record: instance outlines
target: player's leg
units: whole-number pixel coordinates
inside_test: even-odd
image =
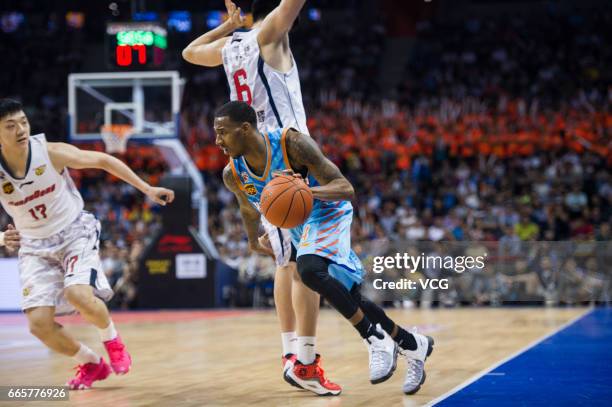
[[[285,374],[288,370],[292,369],[297,352],[296,318],[292,300],[292,266],[290,265],[291,243],[285,238],[286,236],[281,229],[277,228],[262,218],[262,222],[266,233],[260,240],[261,244],[272,248],[275,256],[276,267],[274,282],[274,295],[275,307],[279,321],[281,333],[282,353],[281,359],[284,380],[293,386],[301,387],[294,382]]]
[[[342,282],[330,275],[328,268],[331,263],[330,259],[314,254],[305,254],[297,258],[297,265],[300,276],[305,285],[322,296],[339,312],[348,320],[364,339],[374,336],[383,339],[384,335],[376,329],[376,328],[360,308],[348,289]]]
[[[297,349],[296,344],[297,340],[296,331],[296,318],[292,301],[292,267],[288,265],[286,266],[277,266],[275,274],[274,285],[274,298],[276,311],[278,318],[281,332],[281,336],[283,351],[283,355],[295,354]]]
[[[297,359],[306,364],[314,363],[316,357],[316,328],[319,310],[320,295],[306,287],[301,280],[297,271],[296,259],[297,251],[292,243],[291,245],[291,254],[289,266],[291,270],[292,282],[292,293],[293,307],[296,313],[297,329]],[[291,241],[291,236],[289,232],[285,230],[283,232],[287,240]]]
[[[51,306],[41,306],[27,309],[24,311],[27,317],[30,333],[36,337],[50,349],[66,356],[73,356],[79,351],[80,343],[70,336],[63,327],[54,320],[55,312],[55,307]],[[92,359],[93,363],[98,359]]]
[[[292,301],[292,285],[291,268],[288,264],[287,266],[279,266],[276,268],[274,284],[274,295],[275,307],[279,322],[281,334],[282,351],[281,362],[283,374],[283,378],[286,382],[295,387],[302,388],[287,376],[287,371],[291,370],[297,357],[297,348],[298,340],[296,330],[296,318]]]
[[[321,357],[316,353],[316,329],[319,307],[319,295],[304,285],[298,275],[295,261],[296,251],[291,242],[291,237],[288,231],[272,227],[267,228],[266,242],[261,242],[271,246],[275,254],[277,264],[287,264],[283,266],[278,266],[276,276],[281,277],[280,284],[275,279],[275,296],[277,312],[281,327],[281,334],[283,346],[283,378],[290,384],[299,388],[304,388],[289,374],[293,369],[295,363],[298,359],[306,364],[315,366],[320,370]],[[333,394],[338,394],[342,390],[339,386],[324,379],[328,388],[321,390],[326,393],[332,388]],[[287,276],[292,280],[288,291],[285,287]],[[288,307],[285,301],[291,301],[293,307]],[[295,329],[297,321],[297,338]]]
[[[94,325],[101,330],[110,327],[112,322],[110,318],[109,312],[105,304],[93,294],[93,286],[81,284],[79,285],[71,285],[65,289],[64,294],[69,303],[72,304],[85,320]]]
[[[379,383],[389,378],[393,372],[396,361],[396,352],[385,343],[385,335],[376,329],[375,325],[379,324],[403,350],[404,354],[411,360],[416,358],[417,364],[409,362],[409,370],[404,387],[405,392],[411,394],[417,391],[424,379],[423,363],[426,357],[431,351],[433,347],[433,339],[421,335],[409,333],[394,323],[381,308],[348,290],[356,285],[351,286],[350,276],[344,274],[348,271],[344,268],[332,263],[329,259],[313,254],[308,254],[298,257],[298,270],[305,284],[319,293],[350,322],[365,340],[371,357],[371,371],[370,376],[373,382]],[[329,270],[330,265],[333,269],[333,277]]]
[[[98,328],[99,335],[108,353],[111,366],[116,374],[124,374],[128,372],[131,366],[131,357],[115,327],[105,303],[100,299],[109,300],[113,293],[103,272],[98,250],[99,244],[98,238],[100,225],[93,215],[84,212],[73,224],[66,234],[66,240],[67,244],[63,254],[62,264],[65,270],[64,285],[64,297],[86,320]]]
[[[105,379],[110,373],[110,368],[102,358],[85,345],[77,341],[59,324],[54,319],[57,305],[61,305],[63,285],[63,271],[60,264],[54,256],[50,254],[44,241],[26,239],[22,238],[19,260],[20,279],[22,290],[22,307],[28,320],[30,332],[48,347],[53,350],[64,355],[72,357],[79,363],[79,369],[76,376],[67,383],[73,389],[90,388],[94,381]]]
[[[320,395],[339,395],[343,389],[338,385],[329,381],[325,376],[321,364],[321,356],[316,353],[316,328],[319,306],[319,295],[307,287],[301,280],[297,272],[297,265],[293,267],[297,256],[297,251],[292,243],[291,248],[291,262],[293,269],[294,288],[293,295],[294,307],[297,313],[298,337],[298,356],[293,359],[294,366],[290,369],[285,371],[285,380],[295,383],[300,387]],[[284,233],[294,242],[299,242],[299,237],[302,232],[300,226]],[[302,362],[307,360],[309,363]]]
[[[290,262],[293,281],[293,303],[296,314],[298,339],[297,344],[297,357],[302,363],[307,364],[313,363],[316,357],[316,330],[319,311],[320,298],[319,294],[313,291],[302,282],[297,271],[297,266],[295,262]]]
[[[111,373],[111,369],[107,363],[98,355],[87,346],[77,341],[59,324],[54,320],[55,312],[55,307],[49,306],[27,308],[25,311],[28,321],[30,332],[40,340],[49,348],[57,352],[75,359],[79,363],[79,368],[75,377],[70,380],[67,384],[71,389],[85,389],[91,387],[94,381],[104,380]]]

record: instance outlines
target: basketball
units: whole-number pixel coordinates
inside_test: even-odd
[[[312,193],[303,180],[292,176],[284,175],[280,175],[268,183],[262,192],[260,202],[261,212],[268,221],[275,226],[283,228],[292,228],[301,224],[307,219],[311,212],[313,204],[313,198]]]

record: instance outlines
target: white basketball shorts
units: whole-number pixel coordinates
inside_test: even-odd
[[[94,290],[94,294],[106,302],[112,297],[113,292],[104,273],[99,256],[99,246],[100,224],[93,214],[84,211],[73,222],[61,231],[47,238],[41,239],[32,239],[22,238],[19,253],[19,269],[22,292],[22,310],[42,306],[54,306],[56,315],[66,314],[76,312],[73,306],[68,303],[63,294],[64,288],[74,285],[91,285]]]
[[[264,229],[266,232],[274,253],[276,265],[277,267],[282,266],[286,266],[291,261],[295,261],[295,258],[292,259],[292,247],[291,236],[288,229],[282,229],[275,226],[268,222],[262,214],[261,219]]]

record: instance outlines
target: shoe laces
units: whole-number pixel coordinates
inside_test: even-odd
[[[379,365],[384,364],[385,360],[384,361],[385,351],[385,347],[382,341],[373,341],[371,343],[372,365]]]
[[[91,369],[92,371],[95,366],[96,365],[92,363],[88,363],[86,364],[78,365],[73,368],[73,369],[78,371],[77,372],[75,378],[76,379],[82,379],[87,375],[89,374]]]
[[[125,348],[124,344],[118,341],[117,341],[110,343],[107,347],[107,351],[111,354],[113,359],[119,358],[123,359],[125,357],[124,348]]]
[[[320,358],[315,365],[315,372],[316,376],[318,376],[323,384],[325,384],[330,383],[328,379],[325,376],[325,372],[321,365],[321,363]]]
[[[413,359],[408,359],[408,365],[406,375],[406,381],[410,381],[408,382],[413,383],[420,381],[420,373],[421,369],[420,365],[420,361]]]

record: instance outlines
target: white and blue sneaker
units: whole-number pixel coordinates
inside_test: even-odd
[[[380,339],[373,335],[363,340],[368,348],[369,360],[370,382],[373,384],[381,383],[389,379],[393,374],[396,368],[399,348],[397,344],[385,331],[381,329],[379,323],[376,327],[376,330],[384,334],[384,338]]]
[[[408,395],[415,394],[421,387],[425,381],[426,375],[424,368],[425,359],[433,352],[434,341],[431,337],[419,334],[414,329],[412,332],[417,344],[417,348],[414,350],[402,350],[400,353],[406,357],[407,363],[407,370],[403,386],[403,392]]]

